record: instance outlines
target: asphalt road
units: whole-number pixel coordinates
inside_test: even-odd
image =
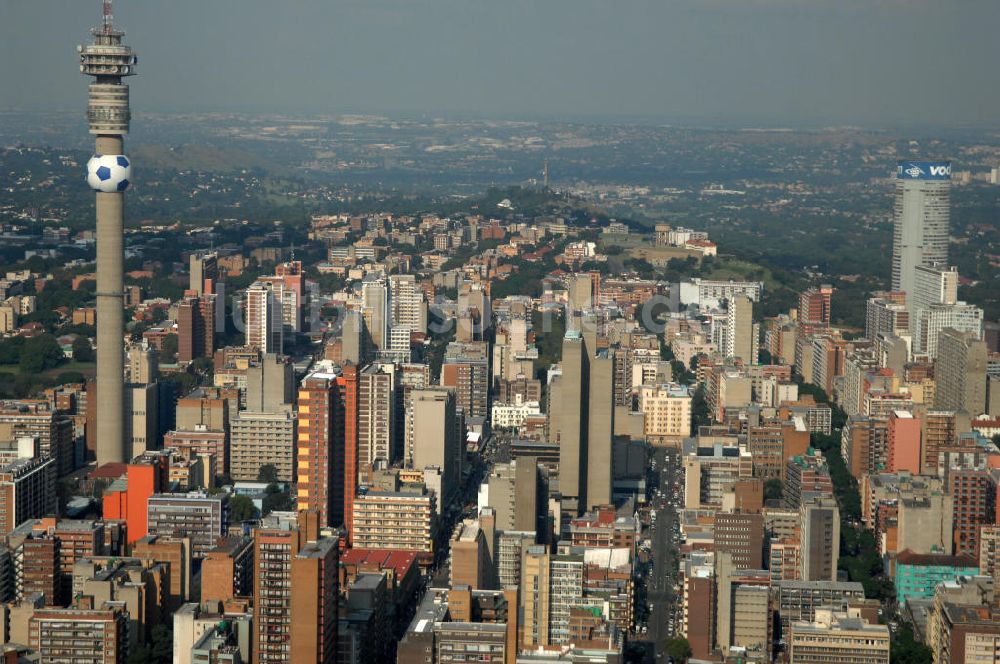
[[[666,501],[672,494],[675,483],[682,480],[677,450],[657,449],[654,453],[659,484],[664,494],[662,498],[651,496],[652,509],[656,510],[656,521],[651,530],[653,566],[647,589],[647,602],[653,605],[648,625],[647,639],[653,642],[658,655],[659,646],[679,628],[678,598],[673,588],[677,578],[677,548],[674,536],[674,525],[677,520],[676,509]]]

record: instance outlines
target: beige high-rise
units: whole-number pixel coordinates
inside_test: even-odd
[[[979,339],[975,335],[948,328],[940,333],[938,343],[938,356],[935,365],[935,379],[936,383],[935,406],[940,409],[963,411],[974,417],[986,413],[986,384],[987,350],[985,342]]]
[[[434,465],[442,470],[442,494],[439,498],[439,505],[447,504],[450,494],[458,489],[462,471],[462,444],[456,422],[455,394],[451,390],[438,388],[413,389],[407,414],[408,442],[410,465],[418,470]]]
[[[557,387],[553,392],[549,407],[549,418],[554,421],[554,441],[559,443],[559,489],[565,504],[578,513],[586,506],[587,428],[585,416],[589,397],[587,352],[583,338],[578,332],[568,331],[563,341],[561,365],[563,374],[557,379]]]
[[[602,353],[590,359],[588,408],[586,414],[588,430],[587,436],[586,473],[587,481],[586,504],[587,509],[612,503],[612,452],[614,428],[614,372],[613,359],[603,350]]]
[[[741,358],[747,363],[755,364],[757,345],[754,335],[753,312],[753,301],[745,295],[735,295],[728,301],[726,345],[725,353],[728,358]]]

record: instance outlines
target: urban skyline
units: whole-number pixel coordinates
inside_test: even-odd
[[[743,131],[598,124],[401,120],[368,116],[147,115],[129,141],[146,170],[134,172],[122,138],[132,128],[129,85],[138,62],[107,0],[101,22],[79,52],[81,73],[91,76],[86,114],[94,152],[58,114],[9,114],[0,155],[0,641],[5,661],[87,664],[432,664],[715,663],[780,664],[997,661],[1000,462],[1000,139],[986,131],[927,138],[859,130]],[[298,6],[272,17],[270,46],[312,34],[295,20],[327,16],[325,6]],[[382,1],[338,7],[390,23],[420,11]],[[294,98],[294,79],[266,81],[282,64],[245,60],[270,95]],[[917,2],[880,7],[895,20],[922,22],[938,9]],[[173,84],[155,64],[143,74],[161,79],[143,90],[154,104]],[[763,0],[723,15],[787,10],[792,0]],[[180,39],[176,72],[200,49]],[[544,29],[551,7],[521,6]],[[626,85],[640,102],[645,98],[629,73],[605,86]],[[870,7],[818,8],[859,19]],[[709,0],[675,11],[720,12]],[[455,19],[497,10],[458,6]],[[218,8],[205,8],[195,34]]]

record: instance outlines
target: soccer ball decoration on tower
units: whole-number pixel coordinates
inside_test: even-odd
[[[93,190],[107,193],[122,192],[128,187],[131,176],[131,162],[125,155],[95,155],[87,162],[87,182]]]

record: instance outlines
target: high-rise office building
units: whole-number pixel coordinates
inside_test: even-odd
[[[27,520],[52,515],[57,508],[56,491],[55,460],[46,456],[28,458],[20,458],[0,468],[0,535],[5,535]]]
[[[279,482],[291,482],[295,479],[296,427],[297,421],[295,411],[289,408],[273,412],[240,411],[230,422],[230,461],[231,475],[235,480],[255,481],[259,478],[261,468],[269,465],[275,467]]]
[[[916,287],[916,267],[921,266],[946,265],[948,260],[948,245],[950,216],[951,164],[946,161],[900,161],[897,165],[895,196],[892,273],[892,290],[906,292],[909,305]]]
[[[253,558],[254,540],[246,535],[230,535],[220,539],[216,547],[207,552],[201,567],[200,597],[202,602],[225,602],[237,597],[244,597],[252,595],[254,579]]]
[[[224,279],[225,275],[224,270],[220,269],[218,252],[209,252],[207,253],[192,253],[189,259],[189,283],[188,290],[200,297],[204,295],[214,296],[214,304],[213,308],[214,318],[212,329],[219,332],[225,332],[226,326],[226,285]]]
[[[691,435],[691,394],[687,387],[674,384],[662,384],[658,385],[644,385],[639,388],[639,409],[644,417],[644,433],[649,444],[679,446],[682,439]]]
[[[353,543],[353,521],[354,499],[357,492],[359,472],[358,456],[359,366],[348,363],[343,366],[341,374],[337,381],[337,392],[335,419],[338,440],[341,444],[334,447],[332,463],[335,470],[335,486],[330,488],[335,498],[335,502],[339,500],[341,506],[332,520],[336,523],[338,516],[345,529],[345,539],[348,545]]]
[[[905,299],[905,292],[878,292],[866,302],[866,338],[873,341],[880,336],[887,337],[896,337],[908,334],[910,330],[910,316]]]
[[[158,378],[158,355],[156,349],[136,345],[129,349],[127,356],[128,383],[145,385],[156,382]]]
[[[167,609],[174,611],[184,602],[189,600],[192,593],[191,542],[188,537],[174,537],[149,535],[136,542],[132,550],[133,557],[149,562],[166,563],[169,567],[169,586],[166,599]],[[206,576],[202,574],[202,587],[206,588]],[[89,541],[83,540],[89,549],[93,548]],[[61,548],[66,549],[67,543],[64,538]]]
[[[391,301],[392,325],[396,327],[402,327],[414,332],[425,333],[427,326],[427,304],[422,290],[414,275],[405,274],[390,276],[389,282]]]
[[[206,295],[198,297],[184,297],[178,305],[177,314],[178,343],[177,360],[182,363],[186,363],[200,357],[211,358],[214,352],[215,317],[214,312],[216,301],[214,295]]]
[[[715,516],[714,534],[715,552],[726,552],[731,555],[734,569],[763,569],[764,533],[764,517],[758,513],[718,512]]]
[[[489,407],[489,389],[490,385],[488,347],[487,342],[474,342],[462,343],[452,342],[447,348],[441,371],[441,385],[455,389],[456,407],[461,408],[467,419],[489,418]]]
[[[473,589],[482,589],[490,586],[492,577],[492,564],[484,531],[477,520],[467,520],[455,527],[450,546],[449,584],[453,587],[466,585]]]
[[[0,405],[0,442],[15,446],[20,438],[38,439],[38,455],[51,457],[56,460],[56,476],[61,477],[74,469],[74,446],[73,423],[68,415],[52,408],[47,404],[35,401],[29,402],[10,402]],[[119,385],[123,382],[119,376]]]
[[[379,350],[384,350],[388,344],[391,319],[390,292],[383,279],[373,276],[365,278],[362,286],[363,314],[372,344]]]
[[[283,337],[284,329],[282,305],[280,295],[276,295],[274,284],[257,280],[247,288],[245,296],[246,318],[246,345],[257,349],[262,353],[281,353],[283,349]]]
[[[291,560],[290,575],[291,596],[288,608],[291,620],[290,649],[290,662],[333,664],[337,661],[338,620],[338,538],[324,537],[305,543]]]
[[[274,284],[280,292],[283,326],[288,336],[304,330],[304,320],[303,316],[307,301],[307,295],[304,272],[300,261],[290,261],[275,265],[275,275],[261,278]]]
[[[917,266],[914,271],[914,288],[907,300],[908,305],[913,355],[926,356],[930,359],[937,358],[940,333],[948,327],[963,332],[968,332],[979,338],[982,332],[983,310],[958,300],[959,275],[956,268],[934,264]]]
[[[304,510],[296,515],[283,514],[266,517],[254,532],[254,569],[253,664],[287,664],[291,662],[319,662],[326,664],[334,662],[336,653],[337,567],[337,539],[321,537],[318,514]]]
[[[815,498],[802,504],[800,508],[800,522],[802,547],[801,572],[801,579],[807,581],[836,581],[839,556],[840,526],[840,514],[835,498],[831,497]]]
[[[571,607],[581,602],[583,594],[584,556],[562,548],[556,553],[551,553],[545,546],[532,546],[527,548],[522,567],[522,578],[523,582],[521,596],[523,621],[522,648],[529,649],[568,644],[570,640],[569,627]]]
[[[341,506],[335,504],[335,494],[331,490],[336,480],[335,453],[333,449],[341,443],[336,438],[335,416],[336,408],[335,400],[337,395],[336,383],[338,376],[332,373],[314,372],[304,379],[298,391],[297,460],[297,504],[299,508],[315,511],[319,514],[320,523],[326,526],[336,526],[333,517]]]
[[[599,505],[612,504],[613,467],[612,452],[614,433],[614,372],[613,359],[606,350],[602,350],[589,359],[589,386],[588,409],[586,415],[588,429],[587,433],[586,502],[581,508],[591,509]]]
[[[365,323],[362,314],[356,311],[344,311],[341,327],[341,351],[340,356],[342,362],[350,362],[357,365],[364,362],[367,351],[366,344]]]
[[[935,364],[935,408],[942,409],[963,411],[974,417],[986,413],[986,384],[987,352],[985,342],[968,332],[960,332],[950,328],[942,331],[939,336],[938,351],[938,358]]]
[[[772,636],[772,617],[770,575],[766,570],[741,569],[736,566],[730,552],[717,552],[715,560],[716,582],[716,645],[725,653],[732,647],[760,652],[765,656],[769,655]]]
[[[215,496],[199,492],[185,493],[170,493],[154,494],[148,499],[147,508],[148,535],[174,537],[189,537],[191,541],[192,554],[197,557],[201,557],[216,546],[218,539],[227,531],[229,514],[228,499],[225,494]]]
[[[565,505],[577,515],[586,510],[587,496],[587,419],[589,392],[589,358],[583,336],[577,331],[568,329],[563,340],[561,365],[562,373],[552,382],[549,403],[550,440],[559,444],[559,488]]]
[[[206,292],[205,288],[206,282],[218,280],[219,275],[218,256],[218,252],[207,252],[205,253],[192,253],[189,257],[189,283],[188,290],[192,291],[197,295],[201,295]]]
[[[455,396],[451,390],[439,388],[415,389],[411,394],[408,418],[410,466],[417,469],[434,466],[440,469],[442,474],[442,495],[438,497],[440,505],[446,505],[453,491],[458,490],[462,471],[463,442],[457,430]]]
[[[818,287],[812,287],[799,294],[798,319],[800,325],[816,327],[825,327],[830,325],[831,319],[831,302],[833,287],[829,285],[822,285]]]
[[[479,494],[479,510],[488,506],[494,509],[496,529],[500,531],[529,531],[534,532],[538,530],[539,511],[543,498],[539,476],[537,457],[520,457],[508,463],[497,463],[481,486]]]
[[[125,607],[119,605],[112,608],[94,609],[56,609],[36,610],[29,620],[29,646],[36,651],[43,662],[71,662],[83,664],[121,664],[127,660],[129,641],[129,615]]]
[[[982,335],[984,312],[981,308],[962,302],[951,304],[933,304],[919,311],[919,316],[915,317],[911,314],[913,329],[913,353],[933,360],[938,358],[939,352],[941,333],[948,328],[969,334],[978,339]]]
[[[915,418],[911,412],[899,410],[890,413],[888,419],[888,438],[887,463],[889,472],[907,471],[917,475],[921,472],[921,423],[919,418]]]
[[[363,485],[371,484],[373,470],[387,468],[395,459],[394,431],[396,415],[395,410],[396,405],[394,391],[396,374],[394,364],[372,364],[360,372],[358,387],[357,427],[358,435],[358,457],[357,462],[359,475],[358,482]]]
[[[130,459],[143,454],[149,449],[159,448],[159,413],[160,409],[159,392],[159,387],[157,383],[143,385],[127,384],[125,392],[125,406],[126,410],[125,429],[125,437]]]
[[[863,618],[834,611],[829,607],[817,611],[816,619],[812,622],[796,621],[791,623],[789,642],[789,663],[794,664],[810,664],[848,662],[859,664],[888,664],[890,660],[890,633],[887,625],[871,624]]]
[[[257,361],[251,362],[246,369],[246,384],[244,404],[246,410],[252,412],[274,412],[286,409],[294,403],[295,390],[293,367],[288,360],[275,354],[265,354]]]
[[[758,347],[757,328],[753,321],[753,302],[747,295],[735,295],[728,300],[726,320],[725,349],[725,355],[729,358],[740,358],[749,364],[756,364]]]
[[[92,30],[94,42],[80,47],[80,72],[95,79],[89,86],[88,120],[90,133],[95,135],[95,155],[87,162],[88,183],[95,192],[97,227],[97,384],[103,408],[98,410],[96,459],[99,465],[110,462],[125,462],[128,453],[124,440],[124,396],[122,379],[124,355],[124,293],[123,274],[124,252],[123,229],[124,191],[128,188],[131,175],[130,159],[124,155],[123,135],[128,133],[130,120],[129,87],[121,82],[124,76],[135,75],[137,58],[131,48],[123,43],[124,32],[114,27],[111,0],[105,0],[102,26]]]
[[[352,546],[362,549],[387,549],[432,552],[434,548],[436,525],[435,497],[428,493],[369,490],[360,493],[354,500],[351,525]]]
[[[997,484],[991,473],[985,470],[952,470],[948,477],[948,489],[952,498],[953,514],[952,520],[953,536],[953,554],[979,557],[980,530],[985,526],[995,524],[996,508]]]

